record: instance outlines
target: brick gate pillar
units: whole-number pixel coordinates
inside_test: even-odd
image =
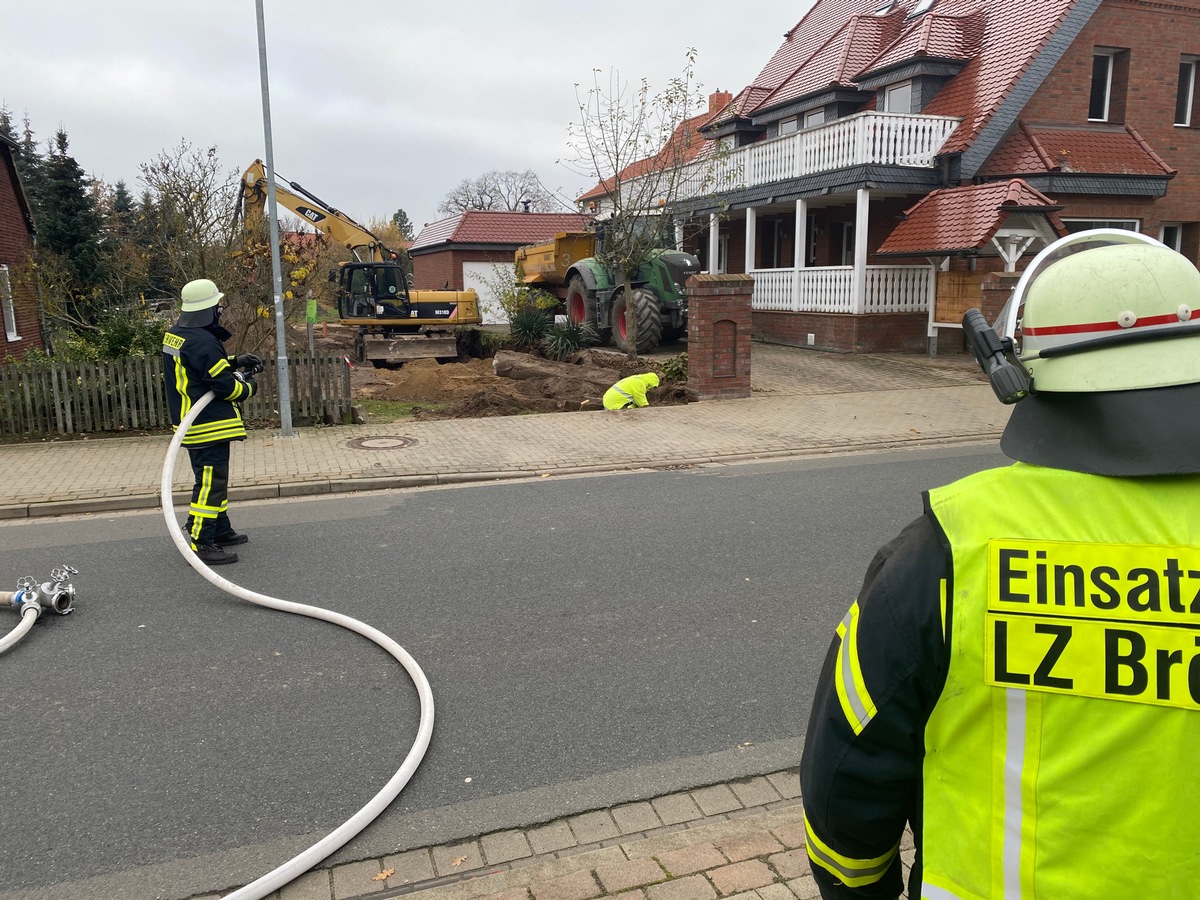
[[[688,310],[688,393],[697,400],[747,398],[751,393],[751,340],[752,326],[751,303],[754,281],[750,274],[694,275],[687,282]]]

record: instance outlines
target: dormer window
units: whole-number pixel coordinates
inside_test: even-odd
[[[934,4],[936,0],[919,0],[909,15],[910,18],[920,15],[928,11]]]
[[[883,112],[903,113],[907,114],[913,112],[913,84],[910,80],[887,88],[884,90]]]

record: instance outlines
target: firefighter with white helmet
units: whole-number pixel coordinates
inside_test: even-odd
[[[1200,738],[1200,366],[1200,274],[1186,258],[1148,237],[1099,229],[1062,238],[1042,251],[1025,271],[995,333],[974,310],[963,323],[999,397],[1015,404],[1000,445],[1014,464],[978,473],[924,495],[925,514],[877,553],[856,601],[837,629],[814,699],[801,770],[809,858],[824,898],[896,898],[903,889],[899,847],[907,824],[918,843],[908,896],[930,898],[1003,898],[1189,897],[1200,883],[1200,848],[1193,827],[1200,791],[1194,758]]]
[[[236,562],[239,556],[228,548],[248,542],[245,534],[234,531],[228,516],[228,492],[230,441],[246,438],[246,429],[237,403],[251,397],[257,388],[252,375],[261,369],[261,360],[253,353],[227,357],[223,343],[233,335],[220,324],[223,294],[210,279],[197,279],[186,284],[181,291],[181,313],[175,325],[165,333],[162,346],[167,400],[173,424],[177,427],[195,403],[211,390],[216,395],[195,419],[181,443],[188,451],[195,477],[189,513],[184,527],[199,558],[209,566]]]

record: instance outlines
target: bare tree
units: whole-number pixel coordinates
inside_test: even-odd
[[[573,171],[595,179],[603,190],[596,258],[622,282],[622,291],[613,308],[623,304],[630,357],[636,355],[638,317],[658,314],[658,303],[650,291],[633,291],[632,280],[652,250],[676,243],[669,211],[683,193],[701,193],[714,179],[715,168],[721,157],[720,150],[708,144],[697,129],[709,116],[693,112],[705,108],[701,86],[694,78],[696,50],[687,49],[685,68],[655,95],[644,77],[635,88],[614,69],[606,77],[600,69],[593,70],[592,86],[585,91],[576,84],[579,120],[568,128],[568,145],[575,156],[564,162]]]
[[[508,171],[490,171],[474,179],[465,179],[446,195],[438,208],[440,212],[450,215],[472,210],[488,210],[544,212],[557,211],[564,208],[564,204],[542,185],[536,174],[531,169],[524,172]]]
[[[149,162],[140,165],[141,181],[154,194],[160,217],[157,250],[181,281],[223,274],[222,268],[232,248],[233,235],[230,228],[239,195],[239,172],[222,169],[215,146],[202,149],[196,148],[182,140],[177,147],[161,153]]]

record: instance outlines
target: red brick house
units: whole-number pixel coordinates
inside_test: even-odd
[[[545,213],[471,210],[425,226],[408,249],[413,268],[413,288],[420,289],[476,290],[479,294],[486,322],[504,320],[493,300],[487,284],[496,266],[512,267],[515,252],[519,247],[553,239],[556,233],[585,230],[590,217],[577,213]]]
[[[964,273],[960,280],[1023,264],[1055,234],[1103,225],[1134,229],[1161,239],[1195,262],[1200,256],[1200,0],[817,0],[756,78],[701,130],[730,150],[715,191],[680,198],[673,210],[689,223],[684,239],[709,270],[754,275],[754,330],[763,339],[842,350],[923,349],[935,331],[930,313],[945,272]]]
[[[28,201],[17,174],[13,155],[16,145],[0,134],[0,312],[3,318],[4,340],[0,342],[0,362],[23,358],[30,348],[44,349],[35,294],[23,277],[33,246],[35,229]]]

